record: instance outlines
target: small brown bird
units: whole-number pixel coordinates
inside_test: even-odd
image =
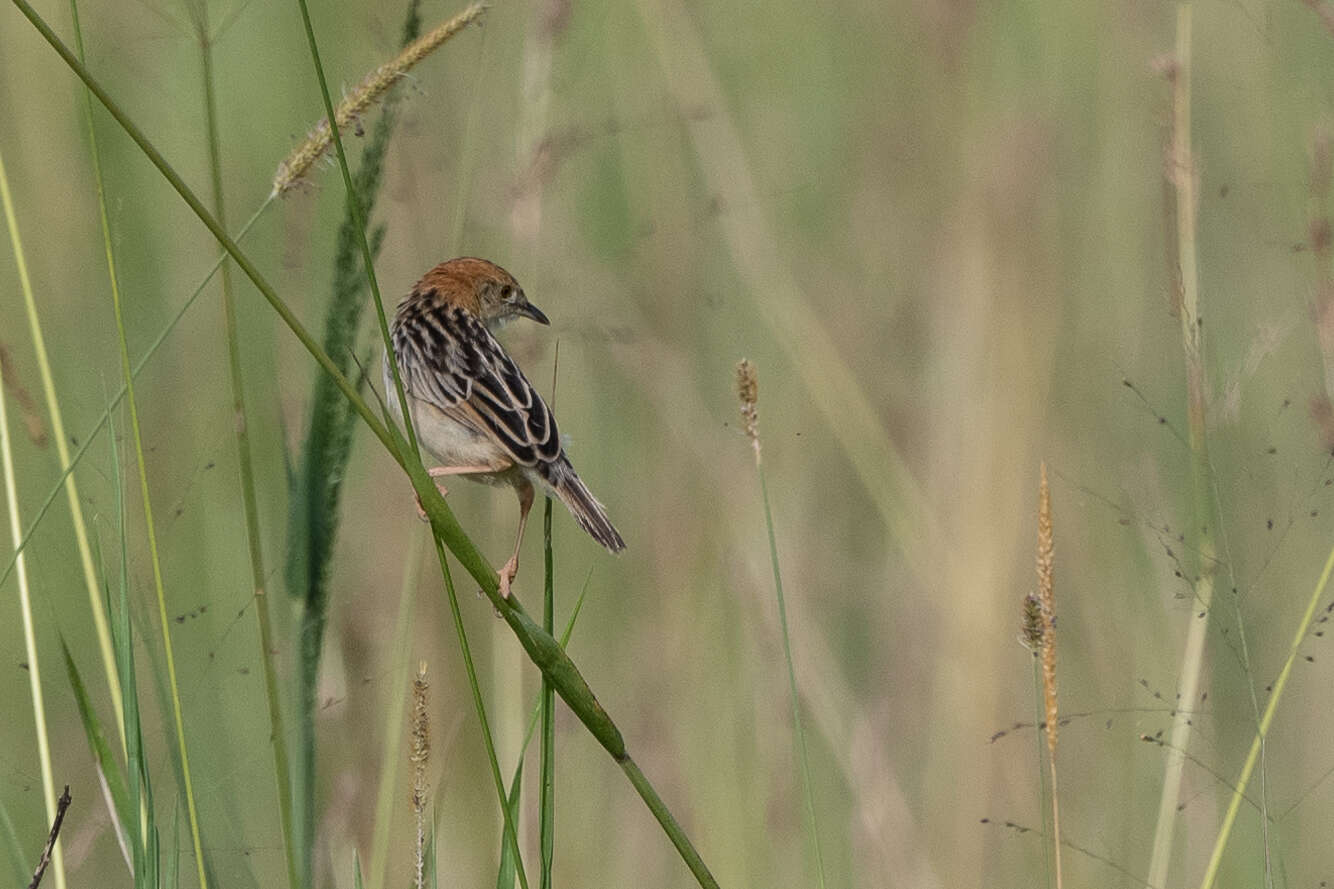
[[[428,470],[433,478],[462,474],[488,484],[513,486],[521,509],[515,551],[498,573],[501,595],[507,597],[517,571],[519,550],[536,485],[550,492],[564,503],[581,527],[613,554],[624,549],[625,543],[608,518],[602,505],[581,481],[564,452],[553,414],[540,396],[491,332],[518,315],[549,325],[547,317],[530,303],[511,274],[485,259],[459,258],[442,263],[427,272],[396,310],[390,336],[418,440],[439,465]],[[403,421],[387,356],[382,365],[389,409]],[[448,490],[436,482],[443,496]]]

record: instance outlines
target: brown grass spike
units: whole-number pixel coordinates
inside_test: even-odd
[[[1036,567],[1038,582],[1037,598],[1040,607],[1041,625],[1041,649],[1042,673],[1045,709],[1045,731],[1049,754],[1056,887],[1062,887],[1061,849],[1056,763],[1058,724],[1054,595],[1054,552],[1053,529],[1049,488],[1045,460],[1040,467],[1040,476]]]

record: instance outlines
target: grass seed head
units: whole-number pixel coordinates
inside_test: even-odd
[[[740,409],[747,435],[750,439],[758,461],[760,450],[758,428],[758,377],[754,364],[744,357],[736,366],[737,389],[740,401]]]
[[[340,131],[358,122],[361,115],[384,96],[393,85],[413,67],[468,25],[481,18],[487,7],[479,2],[470,5],[459,14],[437,26],[406,47],[393,59],[377,67],[349,92],[335,108],[334,117]],[[312,128],[305,138],[279,166],[273,181],[273,195],[284,195],[303,179],[313,165],[328,149],[332,141],[332,133],[326,116]]]

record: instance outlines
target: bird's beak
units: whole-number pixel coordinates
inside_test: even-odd
[[[543,325],[549,325],[550,321],[544,313],[530,303],[525,302],[521,305],[516,307],[516,313],[529,318]]]

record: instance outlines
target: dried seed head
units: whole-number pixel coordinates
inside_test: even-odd
[[[1029,593],[1023,598],[1021,625],[1020,642],[1036,656],[1040,654],[1044,636],[1041,604],[1036,595]]]
[[[1057,705],[1054,594],[1054,544],[1050,497],[1045,462],[1042,462],[1040,472],[1037,557],[1038,594],[1042,628],[1042,645],[1041,649],[1047,743],[1054,756],[1057,740],[1058,710]]]
[[[357,122],[361,114],[381,98],[397,80],[451,37],[482,16],[487,6],[477,1],[457,15],[434,28],[406,47],[395,58],[373,70],[335,106],[334,117],[340,131]],[[284,195],[303,178],[310,168],[327,150],[333,139],[327,117],[321,120],[279,166],[273,182],[273,195]]]
[[[741,404],[740,409],[746,432],[752,443],[757,461],[759,460],[760,448],[758,430],[758,379],[755,367],[748,359],[742,359],[736,366],[737,390]]]
[[[423,888],[426,811],[427,796],[429,788],[426,776],[430,753],[429,684],[426,678],[427,663],[421,660],[412,687],[413,703],[411,721],[411,737],[409,759],[413,769],[413,782],[410,796],[416,827],[416,837],[414,863],[415,875],[415,886],[419,889]]]

